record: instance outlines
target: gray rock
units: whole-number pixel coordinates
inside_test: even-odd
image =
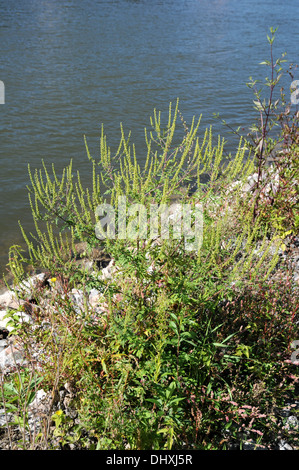
[[[284,426],[285,429],[294,431],[299,430],[299,422],[296,416],[292,415],[288,417]]]
[[[8,347],[3,350],[0,354],[0,369],[4,370],[8,369],[17,365],[25,365],[26,361],[23,354],[21,350],[13,344],[10,344]]]
[[[11,330],[7,327],[8,318],[4,318],[7,314],[8,313],[7,310],[0,310],[0,329],[3,329],[9,331]]]
[[[46,281],[46,277],[47,277],[45,273],[41,273],[30,277],[26,280],[19,284],[20,285],[16,287],[16,290],[23,293],[24,294],[30,294],[33,290],[37,288],[38,285]]]
[[[293,276],[293,279],[295,283],[299,284],[299,273],[295,272]]]
[[[112,259],[108,265],[107,267],[103,268],[100,274],[99,279],[103,280],[107,280],[112,278],[113,274],[115,274],[117,270],[114,259]]]
[[[6,339],[2,339],[1,341],[0,339],[0,354],[8,345],[8,341]]]
[[[93,260],[84,259],[76,261],[77,266],[78,266],[82,269],[88,272],[92,272],[94,266],[94,262]]]
[[[17,297],[15,293],[15,292],[7,290],[6,292],[1,295],[0,296],[0,307],[1,307],[5,309],[11,308],[9,309],[17,309],[20,307],[21,303],[21,302]]]
[[[6,413],[4,408],[1,408],[0,411],[0,427],[2,426],[6,426],[7,424],[8,423],[13,421],[14,419],[14,417],[13,413]]]
[[[89,303],[91,307],[95,307],[99,305],[100,301],[103,299],[103,295],[100,291],[96,289],[92,289],[89,294]]]
[[[51,398],[51,394],[46,392],[42,389],[37,391],[33,401],[29,404],[28,409],[28,419],[27,423],[30,429],[33,433],[40,431],[43,421],[44,417],[48,417],[50,410]]]
[[[278,443],[279,450],[293,450],[293,449],[286,441],[282,440],[281,439]]]
[[[42,389],[36,391],[36,393],[34,399],[30,404],[28,408],[29,408],[31,414],[37,414],[37,413],[41,414],[47,412],[50,401],[50,396]]]
[[[73,303],[74,308],[77,314],[83,311],[84,311],[85,303],[85,297],[83,291],[79,289],[75,289],[75,288],[71,290],[71,296]]]
[[[1,310],[0,313],[0,329],[4,329],[9,331],[10,332],[14,329],[13,326],[9,325],[10,317],[4,318],[8,314],[7,310]],[[14,318],[17,318],[20,323],[27,322],[25,323],[31,322],[33,321],[31,317],[25,313],[23,312],[16,312],[13,314]]]
[[[270,194],[270,192],[275,195],[279,187],[279,174],[274,167],[270,167],[267,171],[263,171],[260,181],[261,181],[262,193],[266,196]],[[236,188],[240,188],[243,193],[247,193],[254,192],[256,188],[256,184],[258,180],[258,172],[251,174],[247,179],[247,183],[246,181],[241,187],[242,181],[236,181],[231,184],[228,190],[228,192]]]

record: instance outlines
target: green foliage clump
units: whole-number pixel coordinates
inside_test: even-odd
[[[87,156],[91,166],[91,185],[83,189],[79,173],[74,177],[71,162],[59,179],[53,166],[51,176],[44,164],[42,171],[29,172],[31,183],[29,194],[36,232],[29,235],[22,229],[28,252],[12,246],[10,253],[10,266],[16,287],[26,276],[26,264],[46,270],[52,278],[50,287],[38,287],[27,303],[34,297],[34,324],[18,327],[18,337],[26,344],[29,358],[34,348],[41,351],[36,358],[43,385],[55,396],[66,381],[72,381],[75,390],[73,405],[76,411],[76,423],[61,407],[50,416],[47,426],[47,439],[40,435],[36,445],[65,448],[74,443],[82,448],[113,449],[226,449],[234,442],[239,445],[250,436],[268,445],[276,432],[283,438],[286,433],[275,412],[294,390],[293,364],[289,361],[291,345],[298,335],[298,287],[285,275],[280,282],[272,275],[278,272],[279,251],[288,229],[295,233],[297,220],[296,205],[298,166],[296,162],[298,143],[297,127],[283,127],[283,135],[292,139],[279,165],[281,183],[278,191],[263,199],[263,189],[268,182],[261,177],[265,167],[266,130],[262,127],[263,141],[250,151],[247,139],[241,138],[235,155],[226,160],[223,152],[224,142],[220,137],[214,142],[212,129],[206,129],[201,140],[198,136],[200,119],[188,127],[181,116],[177,102],[174,108],[170,104],[167,122],[162,126],[161,113],[153,112],[150,132],[145,130],[146,157],[142,166],[122,127],[118,151],[112,155],[102,128],[99,161],[92,157],[86,141]],[[187,204],[194,210],[199,204],[202,209],[201,241],[196,250],[188,250],[183,237],[149,236],[147,219],[145,227],[147,235],[133,238],[97,238],[95,228],[98,221],[97,208],[106,202],[118,210],[119,197],[127,197],[128,204],[142,204],[149,213],[152,204],[171,205],[174,201]],[[78,242],[85,242],[87,253],[99,248],[113,259],[115,268],[110,279],[104,279],[96,266],[87,271],[78,262]],[[80,310],[72,298],[74,286],[87,297],[92,288],[98,289],[98,304],[92,306],[86,301]],[[256,169],[258,174],[257,193],[244,192],[243,188]],[[273,106],[266,107],[257,95],[260,106],[270,116]],[[287,215],[293,214],[291,224],[286,226]],[[182,133],[178,129],[178,116],[182,122]],[[286,213],[280,212],[286,202]],[[277,83],[272,80],[270,90]]]

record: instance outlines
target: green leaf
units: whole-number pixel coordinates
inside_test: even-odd
[[[10,383],[4,383],[3,387],[4,389],[5,390],[9,392],[10,394],[18,396],[18,392],[14,385]]]
[[[176,333],[178,334],[178,329],[176,323],[174,321],[170,321],[169,323],[169,327]]]
[[[170,404],[178,403],[186,399],[184,398],[186,397],[181,397],[177,398],[174,398],[170,400]]]
[[[6,401],[5,406],[6,412],[17,412],[19,410],[18,406],[17,406],[12,403],[7,403]]]
[[[162,406],[162,402],[161,399],[157,399],[149,398],[147,399],[145,399],[145,401],[156,404],[158,406],[156,407],[160,407]]]

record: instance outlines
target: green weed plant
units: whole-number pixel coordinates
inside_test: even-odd
[[[63,408],[54,409],[44,446],[66,449],[72,444],[81,448],[142,450],[173,449],[224,449],[250,438],[269,446],[276,434],[285,439],[286,431],[275,413],[294,391],[296,366],[289,361],[291,344],[298,336],[298,288],[287,274],[278,281],[274,276],[287,229],[295,231],[298,215],[285,190],[295,186],[298,170],[296,159],[298,147],[296,122],[290,130],[284,125],[283,134],[293,140],[284,159],[295,163],[289,167],[280,162],[285,183],[269,205],[241,189],[255,170],[262,171],[263,159],[248,147],[246,139],[241,137],[235,156],[224,157],[224,141],[219,137],[215,141],[210,127],[199,137],[200,121],[194,118],[188,127],[181,114],[178,100],[175,105],[170,104],[167,121],[163,124],[161,113],[156,111],[150,119],[151,131],[145,130],[146,155],[143,166],[122,126],[118,150],[113,156],[102,127],[99,159],[92,157],[85,138],[87,155],[91,168],[91,185],[83,189],[79,173],[74,175],[71,161],[59,178],[53,166],[51,174],[44,163],[41,171],[29,169],[30,182],[29,196],[36,232],[27,235],[21,226],[27,250],[14,246],[10,250],[10,267],[16,287],[27,275],[27,265],[46,271],[54,280],[50,287],[39,287],[34,294],[35,313],[34,324],[18,327],[18,337],[30,348],[42,348],[35,370],[45,388],[57,393],[66,381],[72,380],[76,391],[74,402],[77,417],[72,421]],[[151,204],[170,204],[175,201],[192,205],[201,204],[203,209],[202,243],[198,250],[188,251],[182,239],[169,238],[98,239],[95,232],[97,206],[107,203],[117,208],[119,196],[125,196],[130,204],[139,203],[149,209]],[[78,262],[77,242],[85,242],[87,253],[98,247],[114,260],[116,270],[110,279],[102,280],[100,269],[85,270]],[[71,296],[71,288],[81,289],[87,295],[95,287],[102,296],[100,315],[86,302],[79,314]],[[278,220],[286,221],[281,209],[286,200],[293,215],[291,226],[275,224]],[[33,298],[23,297],[29,304]]]

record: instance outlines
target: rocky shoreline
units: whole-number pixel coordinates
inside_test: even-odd
[[[37,308],[34,302],[34,293],[38,287],[55,293],[61,289],[58,282],[45,273],[40,273],[29,278],[14,290],[7,290],[0,295],[0,366],[1,374],[5,375],[28,365],[27,359],[18,342],[17,334],[13,330],[9,317],[11,314],[18,315],[20,321],[33,323]],[[73,397],[72,385],[66,382],[54,399],[42,389],[38,389],[34,400],[29,406],[28,413],[29,433],[37,432],[42,423],[42,417],[63,410],[65,414],[77,423],[77,412],[71,405]],[[101,317],[105,314],[106,305],[103,296],[99,290],[93,289],[87,294],[80,289],[73,289],[68,293],[72,300],[74,310],[79,316],[87,302],[88,306],[93,309],[93,322],[101,321]],[[93,253],[94,258],[84,258],[84,246],[82,246],[80,265],[84,265],[87,270],[103,279],[108,279],[115,275],[116,269],[114,261],[107,258],[100,260],[97,252]],[[293,282],[299,285],[299,237],[292,237],[287,242],[286,250],[281,253],[281,263],[287,263],[293,271]],[[297,416],[299,409],[299,401],[294,396],[283,410],[277,411],[277,418],[281,420],[284,429],[299,430],[299,421]],[[273,440],[271,448],[266,448],[251,440],[246,440],[246,435],[242,444],[242,450],[294,450],[288,442],[279,438]],[[12,413],[6,413],[6,409],[0,406],[0,449],[11,449],[11,443],[6,432],[7,425],[13,418]],[[16,440],[20,439],[21,432],[16,425],[11,431]],[[238,449],[237,443],[231,443],[230,449]],[[100,270],[92,271],[95,265],[102,266]],[[36,362],[38,362],[39,351],[36,351]],[[76,449],[76,445],[72,444],[69,448]],[[279,265],[274,275],[279,274]],[[21,299],[26,292],[26,301]],[[18,297],[18,292],[22,292],[22,296]],[[299,389],[295,392],[298,396]],[[42,308],[48,308],[45,304]]]
[[[40,308],[47,309],[48,305],[45,301],[41,306],[37,307],[35,300],[37,289],[43,289],[54,295],[62,294],[62,286],[57,278],[53,278],[48,274],[44,272],[31,276],[14,289],[3,289],[0,298],[0,377],[8,376],[18,370],[29,367],[31,362],[38,363],[40,352],[33,344],[34,353],[29,360],[19,341],[17,332],[11,322],[12,317],[19,322],[25,325],[29,323],[34,325],[34,319]],[[69,406],[73,396],[71,383],[65,383],[54,398],[42,389],[37,389],[35,398],[28,408],[28,424],[29,428],[26,432],[26,438],[30,441],[30,435],[39,432],[44,423],[44,418],[48,419],[59,410],[63,410],[66,415],[75,421],[77,417],[76,411]],[[88,295],[80,289],[72,288],[68,294],[76,314],[80,316],[86,306],[93,309],[93,321],[98,322],[105,313],[107,306],[102,294],[96,289],[92,289]],[[86,244],[78,244],[77,249],[78,259],[77,264],[91,273],[96,266],[95,274],[102,280],[111,278],[114,271],[114,261],[105,255],[99,250],[94,250],[90,257],[85,256]],[[5,408],[0,406],[0,449],[9,450],[24,437],[20,428],[16,425],[12,426],[8,434],[8,426],[14,419],[13,413],[7,412]],[[54,448],[59,448],[58,440],[51,443]],[[45,321],[44,328],[48,327]]]

